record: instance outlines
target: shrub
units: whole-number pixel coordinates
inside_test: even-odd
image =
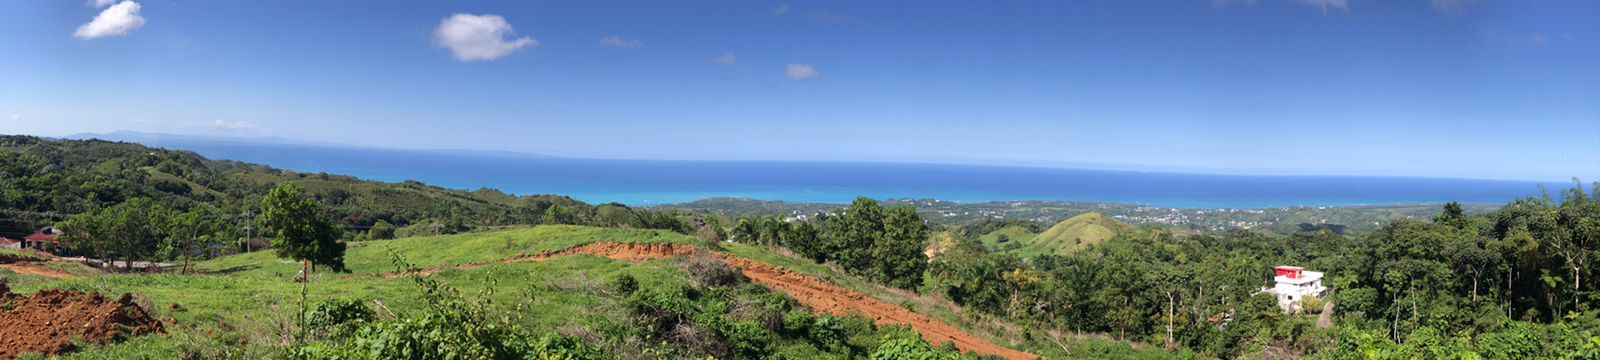
[[[437,281],[413,274],[412,278],[421,290],[426,300],[425,311],[420,314],[391,321],[368,322],[347,339],[306,344],[288,349],[277,357],[288,359],[601,359],[603,354],[598,349],[572,338],[556,334],[536,334],[523,329],[513,315],[493,314],[486,299],[468,300],[458,295],[457,291]],[[348,324],[350,319],[362,317],[365,307],[358,302],[336,301],[318,309],[327,309],[324,321]],[[398,268],[413,268],[395,255]]]
[[[633,294],[638,288],[638,281],[631,274],[623,273],[612,280],[611,285],[612,290],[616,291],[620,295],[625,296]]]
[[[1301,300],[1301,307],[1303,312],[1310,314],[1318,314],[1322,311],[1324,304],[1323,300],[1315,296],[1307,296]]]
[[[683,263],[684,269],[696,283],[699,287],[708,288],[715,288],[735,285],[748,282],[747,278],[738,270],[718,259],[704,255],[695,255],[687,258]]]
[[[365,305],[363,301],[355,299],[333,299],[320,304],[307,316],[307,325],[315,338],[325,338],[341,336],[350,333],[375,319],[375,313]]]

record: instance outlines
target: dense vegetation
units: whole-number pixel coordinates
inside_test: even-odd
[[[512,196],[490,188],[473,191],[450,190],[414,182],[390,183],[362,180],[347,176],[301,173],[239,162],[209,160],[190,152],[151,148],[135,144],[92,140],[53,140],[27,136],[0,136],[0,236],[20,238],[48,225],[63,225],[75,241],[68,244],[72,253],[128,260],[172,260],[202,254],[205,246],[215,244],[244,249],[246,238],[278,239],[268,204],[294,205],[268,197],[274,189],[290,184],[296,194],[327,209],[298,209],[293,211],[315,211],[336,227],[296,230],[340,234],[345,241],[459,233],[474,229],[516,225],[565,224],[666,229],[688,233],[704,228],[704,221],[682,213],[634,209],[618,204],[591,205],[565,197],[544,195]],[[284,254],[291,258],[327,258],[337,252]],[[708,238],[717,238],[720,227],[712,226]],[[330,250],[339,243],[324,243],[320,249]],[[281,248],[286,251],[315,250]]]
[[[1367,236],[1342,236],[1325,231],[1282,237],[1241,230],[1222,235],[1177,235],[1162,229],[1140,229],[1066,256],[1046,255],[1030,260],[987,250],[974,238],[934,259],[928,290],[941,293],[971,310],[1023,321],[1053,332],[1099,332],[1217,357],[1232,357],[1244,354],[1309,354],[1337,358],[1404,358],[1478,355],[1489,359],[1600,355],[1600,321],[1596,321],[1597,290],[1591,263],[1600,253],[1600,184],[1588,192],[1580,186],[1562,192],[1560,199],[1524,198],[1482,217],[1463,214],[1459,205],[1450,204],[1432,221],[1396,221]],[[1275,265],[1299,265],[1326,272],[1333,294],[1326,300],[1335,303],[1334,328],[1317,328],[1315,315],[1281,313],[1273,297],[1260,292]],[[1310,314],[1321,309],[1307,305]]]
[[[412,181],[393,183],[361,180],[350,176],[302,173],[231,161],[208,160],[192,152],[151,148],[136,144],[93,140],[55,140],[26,136],[0,136],[0,210],[0,236],[19,237],[72,215],[117,205],[136,198],[146,198],[176,212],[205,207],[217,221],[244,223],[260,213],[260,198],[280,184],[296,184],[308,196],[330,207],[332,217],[346,228],[363,231],[382,222],[417,235],[461,232],[472,227],[545,223],[544,217],[554,205],[572,216],[550,222],[579,223],[596,216],[596,207],[566,197],[545,195],[515,196],[491,189],[465,191],[440,188]],[[230,226],[230,239],[242,238],[243,226]]]
[[[384,294],[401,299],[390,280],[372,279],[399,254],[424,266],[482,261],[596,240],[714,244],[729,239],[772,254],[778,248],[873,282],[953,302],[966,318],[1017,324],[1025,345],[1057,344],[1075,334],[1097,334],[1141,344],[1158,344],[1173,354],[1204,357],[1305,356],[1328,358],[1600,358],[1600,293],[1591,260],[1600,259],[1600,184],[1515,201],[1492,212],[1476,213],[1450,203],[1429,220],[1394,220],[1355,235],[1336,227],[1310,226],[1290,235],[1245,230],[1195,234],[1154,226],[1131,229],[1104,216],[1056,223],[988,218],[960,225],[930,224],[916,208],[861,198],[844,208],[791,218],[769,216],[732,219],[606,204],[595,206],[558,196],[511,196],[492,190],[456,191],[413,183],[384,183],[331,175],[298,173],[121,143],[0,136],[0,235],[18,236],[42,225],[61,225],[74,252],[125,260],[185,258],[207,243],[235,246],[245,237],[274,239],[276,255],[350,269],[355,277],[333,278],[313,273],[312,293]],[[412,277],[421,294],[408,300],[418,312],[377,313],[364,302],[332,300],[313,312],[304,337],[268,346],[268,353],[297,358],[492,357],[614,358],[631,357],[941,358],[952,355],[897,329],[877,329],[867,319],[818,316],[704,258],[629,272],[591,261],[582,268],[538,268],[544,273],[606,274],[605,284],[527,289],[526,302],[494,291],[499,272],[459,283],[485,293],[470,300],[440,282]],[[286,299],[302,293],[281,281],[299,267],[261,254],[244,254],[201,264],[208,271],[242,275],[213,278],[125,277],[69,283],[76,287],[173,295],[195,288],[226,289],[227,299],[183,298],[217,309],[258,312],[222,304]],[[1297,265],[1328,273],[1329,298],[1306,300],[1305,313],[1284,314],[1272,296],[1260,293],[1275,265]],[[609,311],[576,325],[543,313],[521,320],[519,306],[554,306],[533,297],[571,296]],[[511,235],[418,237],[510,225],[571,224],[656,231],[539,226],[537,241]],[[639,276],[667,272],[666,280]],[[182,321],[211,321],[192,314]]]
[[[885,209],[876,201],[861,196],[848,207],[840,209],[830,214],[822,214],[812,220],[790,222],[773,216],[739,219],[731,231],[732,241],[773,246],[785,246],[816,262],[833,262],[850,272],[890,286],[911,289],[921,285],[928,260],[923,251],[926,247],[927,226],[915,209],[909,206],[901,206]]]

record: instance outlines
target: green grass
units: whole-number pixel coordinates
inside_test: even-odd
[[[986,248],[994,250],[1002,249],[1005,244],[1013,242],[1020,244],[1030,244],[1037,235],[1026,227],[1018,225],[1011,225],[979,236],[979,240]],[[1002,236],[1006,238],[1005,242],[999,241]]]
[[[599,242],[636,243],[668,243],[691,244],[697,242],[694,238],[664,230],[651,230],[600,228],[563,225],[542,226],[501,231],[357,242],[349,244],[345,260],[346,267],[354,274],[372,275],[397,271],[389,254],[391,250],[397,252],[413,265],[420,268],[488,261],[568,248],[573,246]],[[203,263],[198,266],[202,270],[253,277],[291,277],[300,270],[300,263],[276,258],[270,250],[227,257]]]
[[[1022,226],[1008,226],[980,236],[979,240],[989,249],[1014,254],[1025,258],[1053,254],[1069,254],[1111,238],[1122,232],[1132,230],[1132,226],[1115,220],[1098,212],[1087,212],[1062,221],[1037,234],[1032,233]],[[1010,240],[1004,243],[998,241],[1002,234]]]
[[[14,278],[14,290],[24,294],[47,288],[95,291],[111,297],[130,292],[158,318],[172,320],[165,336],[147,336],[116,344],[94,345],[61,358],[73,359],[178,358],[189,354],[211,359],[232,354],[248,358],[266,358],[291,342],[301,286],[291,280],[300,265],[273,257],[269,252],[254,252],[197,263],[195,267],[212,272],[207,275],[145,274],[107,274],[68,280]],[[627,306],[604,285],[624,272],[638,279],[640,287],[688,286],[690,279],[674,258],[633,263],[590,256],[571,256],[539,262],[491,263],[474,268],[439,272],[432,277],[505,313],[518,315],[520,324],[541,331],[578,328],[601,329],[631,323]],[[351,274],[313,272],[308,297],[309,306],[340,297],[378,301],[401,316],[423,309],[424,301],[411,278],[376,276],[395,270],[388,254],[393,250],[418,267],[482,262],[597,242],[697,244],[698,240],[671,232],[567,226],[544,226],[503,231],[354,243],[346,254]],[[1049,358],[1067,358],[1054,343],[1020,341],[1025,328],[991,317],[967,313],[943,298],[880,286],[822,265],[749,245],[727,244],[728,253],[788,268],[932,317],[994,343],[1036,352]],[[1066,344],[1073,351],[1112,348],[1114,352],[1088,351],[1101,354],[1148,355],[1149,351],[1116,346],[1103,341],[1073,340]],[[804,342],[786,342],[774,351],[799,354],[811,353]],[[0,276],[17,277],[0,270]],[[182,311],[170,308],[176,302]]]
[[[23,261],[45,261],[46,258],[38,254],[27,251],[12,249],[0,249],[0,263],[7,263]]]
[[[291,280],[300,267],[296,262],[277,259],[269,252],[253,252],[195,264],[197,268],[213,272],[209,275],[150,274],[107,274],[70,280],[55,280],[21,276],[0,270],[0,275],[11,279],[14,291],[25,294],[48,288],[96,291],[111,297],[132,292],[157,318],[177,320],[167,336],[147,337],[77,353],[66,358],[171,358],[185,351],[208,346],[266,353],[284,345],[288,338],[281,325],[294,322],[301,285]],[[395,270],[388,252],[393,249],[419,268],[497,259],[603,241],[626,243],[692,243],[693,238],[665,231],[595,228],[571,226],[542,226],[529,229],[354,243],[346,254],[352,274],[314,272],[307,299],[311,306],[329,299],[353,297],[368,300],[379,300],[395,312],[403,313],[423,306],[421,296],[410,278],[373,276]],[[635,276],[642,286],[685,285],[689,281],[671,260],[648,261],[636,264],[589,256],[573,256],[538,262],[490,264],[468,270],[445,271],[432,276],[470,296],[486,299],[509,311],[513,304],[530,305],[539,311],[520,312],[526,326],[542,329],[624,320],[615,300],[601,293],[604,282],[624,272]],[[172,311],[169,306],[179,304],[184,311]],[[241,337],[249,346],[234,346]]]

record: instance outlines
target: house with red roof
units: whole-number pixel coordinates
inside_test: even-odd
[[[21,241],[3,237],[0,237],[0,249],[21,249]]]
[[[53,227],[46,227],[41,229],[37,232],[26,237],[21,242],[21,248],[26,249],[33,249],[43,251],[52,252],[61,248],[61,241],[60,236],[62,233]]]

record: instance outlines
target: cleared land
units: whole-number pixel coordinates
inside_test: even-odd
[[[391,260],[398,255],[418,269],[431,269],[430,276],[491,303],[531,305],[520,321],[530,328],[556,330],[594,327],[629,322],[625,304],[605,290],[605,281],[626,273],[638,279],[640,286],[688,286],[692,281],[675,256],[692,251],[712,254],[737,267],[755,282],[791,296],[799,304],[824,314],[860,314],[880,324],[905,324],[937,344],[950,340],[960,348],[1015,358],[1032,357],[1017,351],[1021,328],[992,319],[977,317],[940,298],[880,286],[769,248],[726,243],[723,250],[706,250],[698,239],[666,231],[558,226],[542,226],[492,232],[352,243],[345,260],[352,273],[313,272],[308,304],[339,298],[362,299],[402,314],[425,306],[412,280],[385,276],[400,271]],[[293,342],[293,318],[301,289],[292,279],[301,266],[296,262],[278,259],[264,251],[196,263],[199,274],[107,274],[88,268],[77,276],[59,279],[0,270],[0,277],[9,278],[19,295],[49,289],[65,289],[106,294],[133,293],[133,300],[166,325],[166,335],[132,337],[123,342],[92,346],[59,356],[66,359],[169,358],[195,353],[223,355],[229,353],[255,358],[266,356]],[[774,350],[801,358],[811,350],[803,343]],[[565,251],[603,252],[604,256],[550,256]],[[1107,344],[1087,342],[1070,344],[1092,348]],[[1044,349],[1046,357],[1060,357],[1051,349]]]
[[[1027,228],[1020,226],[1008,226],[980,236],[980,240],[988,248],[1027,257],[1056,254],[1061,255],[1069,254],[1111,238],[1119,234],[1134,229],[1131,225],[1123,223],[1097,212],[1088,212],[1059,222],[1037,234],[1030,232]]]

